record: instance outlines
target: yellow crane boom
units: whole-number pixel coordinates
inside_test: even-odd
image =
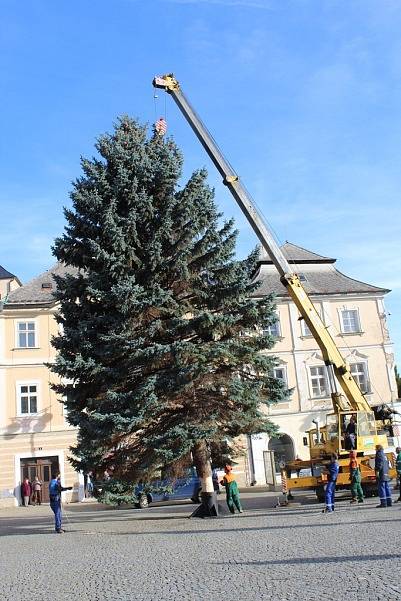
[[[346,362],[297,275],[291,268],[281,249],[275,240],[269,227],[255,205],[251,196],[232,167],[225,158],[205,126],[192,107],[182,91],[180,84],[172,74],[154,77],[153,86],[169,93],[172,97],[221,175],[225,184],[240,207],[267,253],[279,272],[281,281],[287,290],[314,337],[322,353],[326,367],[331,387],[331,394],[333,405],[335,411],[353,411],[372,412],[368,402],[354,379]],[[339,392],[336,382],[338,382],[341,392]]]

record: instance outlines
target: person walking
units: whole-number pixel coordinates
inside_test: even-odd
[[[383,446],[381,445],[376,445],[375,470],[378,487],[378,492],[381,504],[375,507],[380,508],[388,507],[392,506],[392,499],[389,484],[390,479],[389,474],[389,464],[387,458],[384,453]]]
[[[334,511],[335,501],[335,493],[336,483],[339,471],[339,466],[336,453],[332,453],[330,462],[326,469],[328,482],[327,483],[325,493],[325,498],[326,506],[322,513],[329,513]]]
[[[212,471],[212,478],[214,491],[218,494],[220,493],[219,476],[216,468],[215,467]]]
[[[86,475],[86,479],[85,496],[86,498],[90,498],[93,497],[93,492],[94,488],[92,478],[93,475],[92,472],[90,472]]]
[[[72,489],[72,487],[62,487],[61,484],[60,474],[53,474],[49,486],[50,506],[54,514],[55,518],[55,533],[62,533],[66,532],[62,529],[61,492]]]
[[[226,500],[229,510],[233,515],[236,507],[239,513],[244,513],[240,502],[238,486],[233,473],[232,472],[232,465],[226,465],[224,469],[225,473],[224,477],[219,483],[226,488]]]
[[[350,472],[351,490],[351,494],[352,498],[350,503],[352,504],[357,502],[362,504],[364,501],[363,490],[361,484],[361,474],[357,459],[357,453],[353,449],[350,453],[350,462],[349,466]]]
[[[23,482],[21,486],[21,491],[23,502],[23,506],[28,507],[30,498],[32,493],[32,489],[31,484],[28,478],[27,477],[23,479]]]
[[[401,502],[401,448],[397,446],[396,451],[396,459],[395,464],[397,475],[399,487],[399,496],[397,500],[395,501],[396,503]]]
[[[42,487],[42,483],[36,475],[35,478],[32,484],[32,501],[34,505],[41,505],[42,497],[41,493]]]

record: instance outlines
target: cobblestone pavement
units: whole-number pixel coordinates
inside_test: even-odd
[[[0,511],[0,598],[4,601],[57,601],[73,599],[99,601],[227,600],[321,601],[325,597],[334,601],[401,601],[401,507],[397,505],[387,509],[376,509],[377,499],[368,499],[365,504],[350,507],[347,499],[338,503],[334,514],[321,514],[322,506],[314,503],[274,509],[274,497],[262,493],[243,496],[245,514],[210,520],[190,520],[186,518],[194,506],[153,507],[144,511],[128,509],[112,510],[96,505],[66,506],[63,526],[69,531],[62,535],[53,534],[52,515],[48,506],[22,508]]]

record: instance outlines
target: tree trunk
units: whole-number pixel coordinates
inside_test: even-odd
[[[217,496],[213,485],[210,452],[206,441],[199,441],[192,449],[193,461],[200,479],[202,488],[201,497],[201,504],[193,513],[191,517],[217,517],[219,513],[219,507],[217,501]]]
[[[214,491],[212,476],[211,461],[210,452],[206,443],[206,441],[200,441],[192,448],[193,461],[197,471],[198,476],[201,481],[202,492],[213,493]]]

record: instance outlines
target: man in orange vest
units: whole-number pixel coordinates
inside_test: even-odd
[[[224,469],[225,474],[220,484],[225,487],[226,491],[226,499],[229,510],[234,515],[236,507],[239,513],[243,513],[243,510],[240,501],[238,486],[233,473],[232,472],[232,465],[226,465]]]

